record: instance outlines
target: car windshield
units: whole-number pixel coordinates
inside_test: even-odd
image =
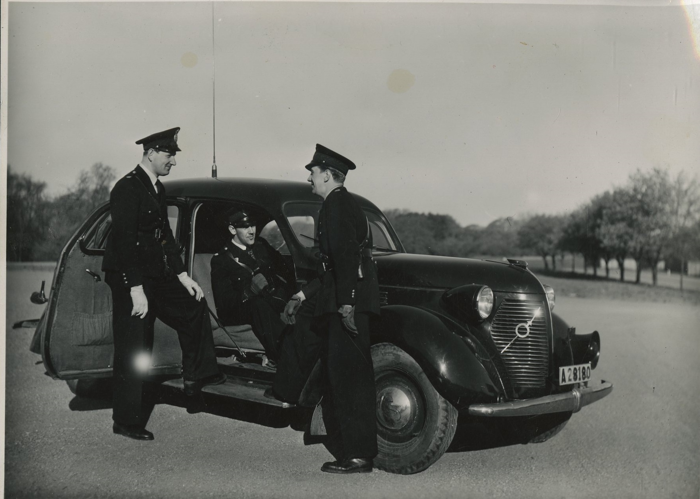
[[[296,237],[302,246],[309,248],[319,245],[315,239],[316,229],[321,203],[287,203],[284,208],[285,215]],[[373,244],[373,250],[381,252],[395,252],[399,251],[399,245],[394,238],[393,232],[390,228],[388,223],[381,213],[366,209],[363,210],[367,217],[372,234]]]

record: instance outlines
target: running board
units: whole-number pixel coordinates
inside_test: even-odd
[[[275,407],[285,409],[289,409],[297,405],[264,396],[264,391],[272,385],[269,384],[228,376],[225,383],[218,385],[207,385],[202,388],[203,393],[211,394]],[[184,386],[182,378],[178,378],[165,381],[163,385],[184,391]]]

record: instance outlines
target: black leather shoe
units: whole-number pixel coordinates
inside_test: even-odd
[[[340,461],[328,462],[322,466],[321,471],[331,473],[343,474],[360,473],[368,473],[372,471],[373,467],[373,460],[366,458],[351,458]]]
[[[113,425],[113,433],[137,440],[154,440],[154,435],[150,432],[141,427],[132,425],[123,425],[115,422]]]
[[[227,379],[226,375],[223,373],[218,373],[216,374],[196,381],[184,380],[184,391],[185,395],[190,396],[194,396],[201,390],[203,386],[212,385],[217,385],[225,383]]]

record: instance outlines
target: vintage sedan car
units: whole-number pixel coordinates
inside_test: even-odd
[[[371,334],[376,391],[379,454],[374,463],[382,470],[406,474],[420,472],[436,462],[450,446],[461,446],[453,437],[469,438],[469,432],[457,432],[457,428],[491,420],[522,443],[544,441],[561,430],[573,413],[611,393],[611,382],[591,383],[591,371],[598,364],[601,344],[598,332],[580,335],[554,312],[554,290],[540,282],[523,261],[511,260],[501,262],[407,254],[388,220],[376,206],[360,196],[355,196],[366,214],[372,231],[382,301],[381,319],[373,324]],[[202,286],[211,309],[210,259],[227,238],[224,213],[235,207],[247,209],[258,220],[258,233],[282,253],[300,285],[314,278],[318,253],[314,238],[321,199],[313,195],[307,183],[265,180],[211,179],[167,181],[169,220],[190,274]],[[113,357],[110,292],[100,268],[111,223],[109,204],[97,209],[66,244],[56,268],[47,307],[35,334],[33,350],[41,355],[48,375],[67,382],[78,395],[91,395],[90,388],[103,386],[90,380],[111,377]],[[227,397],[231,404],[244,400],[295,412],[300,408],[262,396],[271,383],[274,371],[262,365],[263,349],[248,325],[224,328],[211,319],[221,367],[228,377],[227,384],[204,387],[205,396]],[[157,320],[150,374],[170,389],[182,389],[180,350],[175,332]],[[311,416],[306,431],[312,436],[324,433],[318,368],[311,376],[299,402]],[[43,288],[32,300],[42,302]]]

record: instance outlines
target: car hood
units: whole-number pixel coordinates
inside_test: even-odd
[[[542,286],[535,276],[528,271],[508,264],[474,259],[397,253],[374,256],[378,266],[380,286],[391,286],[448,289],[467,284],[480,284],[489,286],[495,291],[511,293],[544,293]]]

